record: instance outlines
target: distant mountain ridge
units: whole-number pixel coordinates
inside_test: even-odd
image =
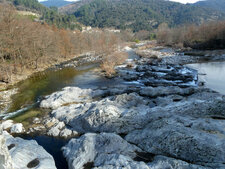
[[[225,12],[198,6],[190,4],[185,5],[180,3],[162,0],[82,0],[82,1],[71,4],[63,7],[59,9],[60,12],[70,14],[74,14],[79,21],[85,25],[89,25],[95,27],[114,27],[120,29],[124,29],[129,28],[135,31],[144,30],[151,30],[157,27],[160,23],[165,22],[171,26],[175,26],[179,25],[192,23],[199,24],[205,21],[225,19]]]
[[[71,2],[63,0],[48,0],[46,1],[39,2],[42,4],[47,7],[55,6],[56,7],[60,7],[74,3],[72,2]]]
[[[58,12],[57,9],[53,8],[48,8],[41,4],[36,0],[5,0],[5,2],[10,3],[15,6],[16,9],[20,11],[30,11],[36,13],[37,13],[42,17],[38,18],[40,19],[40,21],[48,23],[48,24],[57,26],[58,28],[71,29],[81,29],[81,27],[79,23],[77,21],[74,15],[65,15]],[[0,1],[1,3],[1,0]]]
[[[217,10],[224,11],[225,11],[225,0],[202,0],[204,1],[199,1],[193,5],[197,6],[204,7],[205,7]]]
[[[71,14],[78,10],[78,9],[84,5],[86,5],[94,1],[95,0],[79,0],[81,1],[74,2],[68,5],[63,6],[59,8],[59,12],[64,13]]]

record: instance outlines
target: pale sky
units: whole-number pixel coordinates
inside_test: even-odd
[[[201,0],[171,0],[169,1],[179,2],[184,4],[189,3],[194,3],[199,1]]]
[[[199,0],[171,0],[169,1],[179,2],[184,4],[189,3],[194,3],[198,1],[201,1]],[[67,1],[71,1],[69,2],[77,1],[79,0],[64,0]],[[38,0],[39,2],[46,1],[48,0]]]
[[[74,2],[79,0],[66,0],[64,1]],[[48,0],[37,0],[40,2],[46,1]]]

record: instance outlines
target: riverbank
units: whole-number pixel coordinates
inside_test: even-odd
[[[5,85],[5,88],[1,90],[0,91],[0,113],[7,112],[7,111],[10,107],[12,101],[11,97],[16,94],[19,89],[17,89],[20,84],[24,82],[23,81],[27,80],[39,75],[40,74],[46,74],[44,73],[50,71],[54,70],[54,71],[62,69],[68,67],[77,67],[81,65],[83,65],[87,63],[97,63],[101,61],[102,59],[102,58],[99,54],[99,56],[94,55],[96,54],[92,52],[89,52],[68,60],[64,60],[57,64],[52,65],[42,69],[34,71],[35,72],[29,72],[29,74],[23,73],[25,74],[10,84]]]
[[[86,167],[93,168],[115,168],[117,167],[144,168],[148,169],[153,168],[191,168],[195,169],[224,168],[225,154],[225,130],[224,132],[225,125],[224,121],[225,117],[225,97],[217,92],[199,85],[198,72],[186,66],[189,57],[191,62],[198,61],[203,61],[201,55],[198,60],[193,56],[186,55],[171,49],[159,47],[150,47],[141,50],[125,48],[131,57],[122,65],[116,67],[117,76],[107,80],[107,83],[99,79],[103,74],[97,69],[88,76],[88,85],[72,86],[68,86],[62,89],[44,97],[40,103],[40,108],[47,111],[46,115],[41,118],[34,117],[29,128],[26,128],[24,132],[31,134],[40,133],[57,138],[66,138],[70,140],[62,149],[63,155],[67,160],[69,169]],[[219,57],[222,61],[224,56]],[[135,55],[135,52],[141,56]],[[93,77],[98,80],[92,80]],[[143,56],[140,52],[144,52]]]

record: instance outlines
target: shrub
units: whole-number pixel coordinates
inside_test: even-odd
[[[225,47],[225,21],[216,21],[214,22],[204,23],[198,26],[194,25],[188,25],[181,27],[174,28],[170,28],[165,24],[160,25],[157,31],[156,32],[157,41],[158,43],[162,43],[166,45],[182,46],[186,47],[190,47],[196,49],[224,49]]]
[[[123,62],[127,59],[128,55],[126,52],[116,51],[118,52],[113,52],[112,54],[105,56],[100,67],[101,67],[101,68],[105,73],[107,77],[111,77],[112,76],[116,73],[115,68],[115,66],[120,64],[125,63]]]

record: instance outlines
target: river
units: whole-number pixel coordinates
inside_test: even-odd
[[[204,82],[206,87],[207,87],[216,91],[222,94],[225,94],[225,62],[206,62],[208,63],[203,63],[189,64],[188,66],[197,70],[198,70],[199,76],[198,75],[199,79],[200,82]]]

